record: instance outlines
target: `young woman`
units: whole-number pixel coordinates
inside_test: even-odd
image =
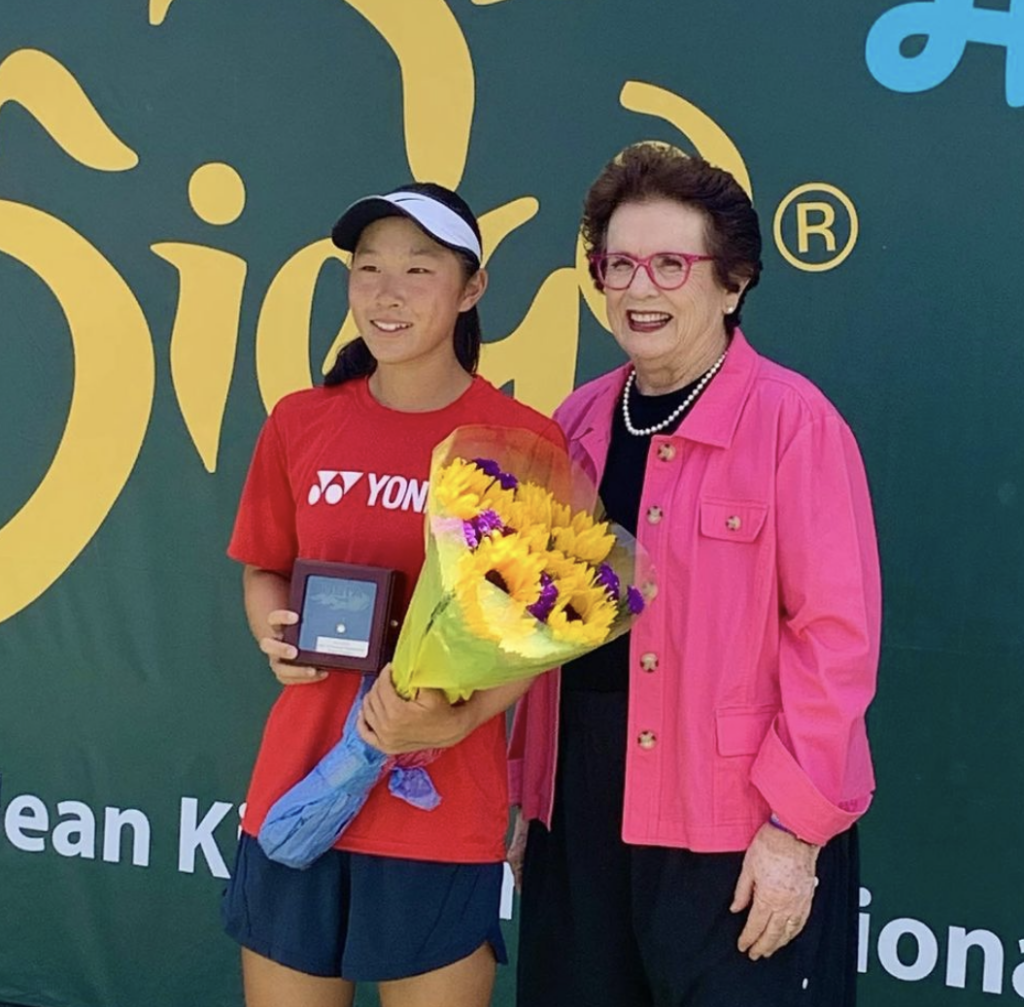
[[[345,347],[323,386],[289,395],[277,404],[259,437],[228,553],[244,565],[244,600],[250,628],[284,689],[270,715],[251,781],[235,873],[223,903],[226,929],[241,945],[247,1007],[349,1007],[357,981],[377,982],[383,1007],[484,1007],[490,1000],[496,961],[506,961],[498,915],[508,811],[502,711],[526,689],[526,683],[478,693],[466,704],[451,708],[441,694],[423,690],[414,702],[401,702],[384,673],[364,705],[363,735],[388,753],[445,748],[429,770],[443,801],[432,813],[414,809],[379,786],[337,845],[305,872],[268,861],[254,839],[272,802],[309,771],[336,742],[358,686],[359,675],[290,666],[297,651],[281,640],[283,627],[298,619],[288,608],[289,574],[295,557],[375,565],[403,572],[406,605],[424,556],[423,515],[431,452],[452,430],[467,423],[527,428],[562,443],[554,423],[502,394],[475,373],[481,341],[476,305],[486,288],[478,223],[463,199],[438,185],[418,184],[353,203],[332,230],[336,245],[352,252],[348,300],[362,337]]]

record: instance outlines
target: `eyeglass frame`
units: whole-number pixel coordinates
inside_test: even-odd
[[[595,277],[604,287],[614,290],[627,290],[632,284],[639,269],[644,268],[653,285],[662,290],[676,290],[685,286],[692,272],[692,267],[695,263],[705,261],[714,261],[716,257],[711,255],[671,251],[657,251],[641,259],[624,252],[596,252],[588,254],[588,259],[595,273]],[[651,266],[652,259],[662,255],[676,256],[686,262],[686,268],[681,282],[673,286],[666,286],[658,281]],[[635,265],[628,281],[624,286],[610,286],[606,279],[602,277],[601,263],[613,256],[628,259]]]

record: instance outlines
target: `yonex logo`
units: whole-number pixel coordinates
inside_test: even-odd
[[[327,504],[336,505],[341,501],[344,495],[363,477],[364,473],[351,471],[323,470],[318,470],[318,482],[311,487],[308,496],[309,505],[316,505],[322,498]]]
[[[413,511],[419,513],[424,513],[430,483],[401,475],[379,474],[370,472],[368,476],[368,494],[365,502],[367,507],[381,507],[387,510]],[[337,505],[363,477],[365,472],[333,470],[317,470],[318,481],[310,488],[307,499],[310,505],[316,505],[322,500],[331,505]]]

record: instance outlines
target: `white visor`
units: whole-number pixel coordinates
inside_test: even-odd
[[[389,194],[364,197],[348,207],[332,230],[333,242],[342,249],[353,251],[359,235],[366,226],[376,220],[389,215],[405,216],[417,223],[427,234],[449,248],[468,251],[482,263],[482,250],[480,242],[473,230],[465,220],[442,202],[422,193],[399,190]]]

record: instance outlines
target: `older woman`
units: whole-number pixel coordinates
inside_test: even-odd
[[[854,824],[870,803],[874,784],[864,717],[875,688],[880,620],[879,571],[868,487],[855,439],[839,413],[810,381],[758,355],[738,328],[742,304],[761,273],[759,221],[747,196],[728,173],[668,148],[638,144],[609,162],[587,195],[583,225],[594,281],[605,296],[611,330],[630,362],[576,390],[555,414],[577,459],[599,483],[610,517],[636,532],[659,570],[658,597],[631,635],[538,681],[520,704],[512,744],[511,781],[522,810],[510,856],[522,882],[519,1007],[679,1005],[698,1007],[850,1006],[855,997],[858,871]]]

